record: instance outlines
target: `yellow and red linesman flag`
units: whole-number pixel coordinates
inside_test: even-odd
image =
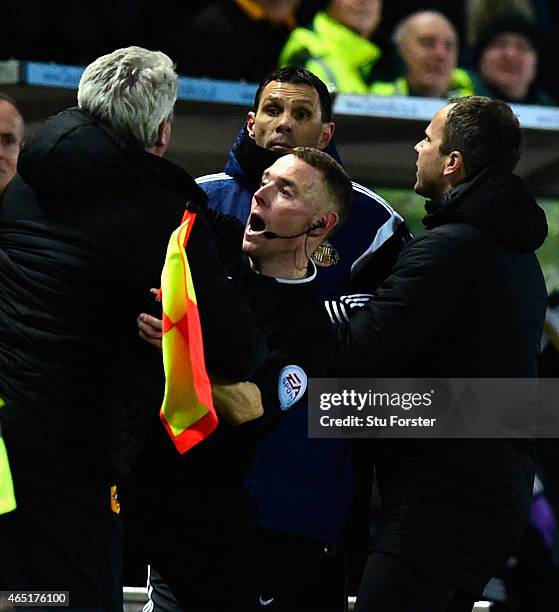
[[[218,420],[213,404],[210,382],[205,367],[202,335],[196,297],[185,248],[197,214],[186,211],[181,225],[172,233],[168,246],[165,264],[162,272],[160,296],[162,300],[163,317],[162,326],[162,348],[166,381],[164,398],[160,413],[161,420],[179,453],[184,453],[208,436],[217,426]]]

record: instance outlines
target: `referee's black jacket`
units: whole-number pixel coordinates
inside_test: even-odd
[[[243,489],[242,480],[248,470],[258,443],[277,427],[287,413],[281,409],[278,393],[279,374],[285,366],[296,365],[303,369],[307,377],[324,375],[333,354],[335,338],[322,301],[315,293],[312,283],[287,283],[255,273],[241,251],[244,227],[237,219],[209,209],[207,214],[221,260],[225,262],[232,283],[246,297],[256,322],[264,337],[269,354],[267,362],[257,369],[251,378],[261,389],[265,414],[258,420],[239,426],[230,425],[223,421],[209,438],[180,457],[159,428],[154,426],[151,438],[134,471],[129,489],[135,509],[131,519],[136,523],[147,520],[152,526],[157,522],[155,518],[162,510],[182,516],[195,516],[199,524],[211,525],[224,520],[223,505],[228,506],[227,521],[240,520],[245,524],[255,511],[250,495]],[[306,395],[297,405],[305,403]],[[228,343],[225,334],[221,342]],[[306,422],[303,434],[306,440]]]

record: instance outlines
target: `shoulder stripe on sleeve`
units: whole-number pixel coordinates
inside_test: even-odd
[[[195,179],[197,184],[202,184],[210,182],[218,181],[223,180],[233,180],[233,177],[223,172],[211,174],[201,176]]]
[[[329,317],[332,324],[338,324],[342,323],[349,322],[349,316],[343,303],[336,300],[325,300],[324,303],[326,309]]]
[[[325,300],[324,303],[328,316],[332,324],[334,324],[338,322],[333,318],[330,306],[330,302],[327,300]]]
[[[339,302],[334,302],[333,305],[335,311],[337,311],[337,315],[340,322],[349,321],[349,317],[346,311],[344,304],[343,304]]]
[[[344,295],[340,297],[341,304],[347,305],[350,309],[362,307],[366,305],[374,296],[371,294],[354,294],[350,295]]]
[[[369,293],[357,293],[353,294],[349,294],[340,296],[340,300],[345,301],[367,301],[372,298],[374,297],[374,295]]]

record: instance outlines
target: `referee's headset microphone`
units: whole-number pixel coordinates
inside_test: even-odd
[[[312,231],[316,229],[320,229],[326,227],[326,222],[323,218],[313,224],[305,230],[297,234],[293,235],[286,236],[277,234],[273,232],[267,231],[263,234],[266,239],[290,239],[299,237],[304,235],[308,235]]]

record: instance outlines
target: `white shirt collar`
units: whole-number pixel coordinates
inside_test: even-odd
[[[289,284],[300,284],[307,283],[312,281],[316,278],[317,272],[317,267],[312,259],[308,261],[311,265],[311,273],[307,276],[303,278],[295,279],[289,279],[274,277],[278,283]],[[261,274],[257,268],[251,258],[249,256],[249,261],[251,269],[256,273]]]

